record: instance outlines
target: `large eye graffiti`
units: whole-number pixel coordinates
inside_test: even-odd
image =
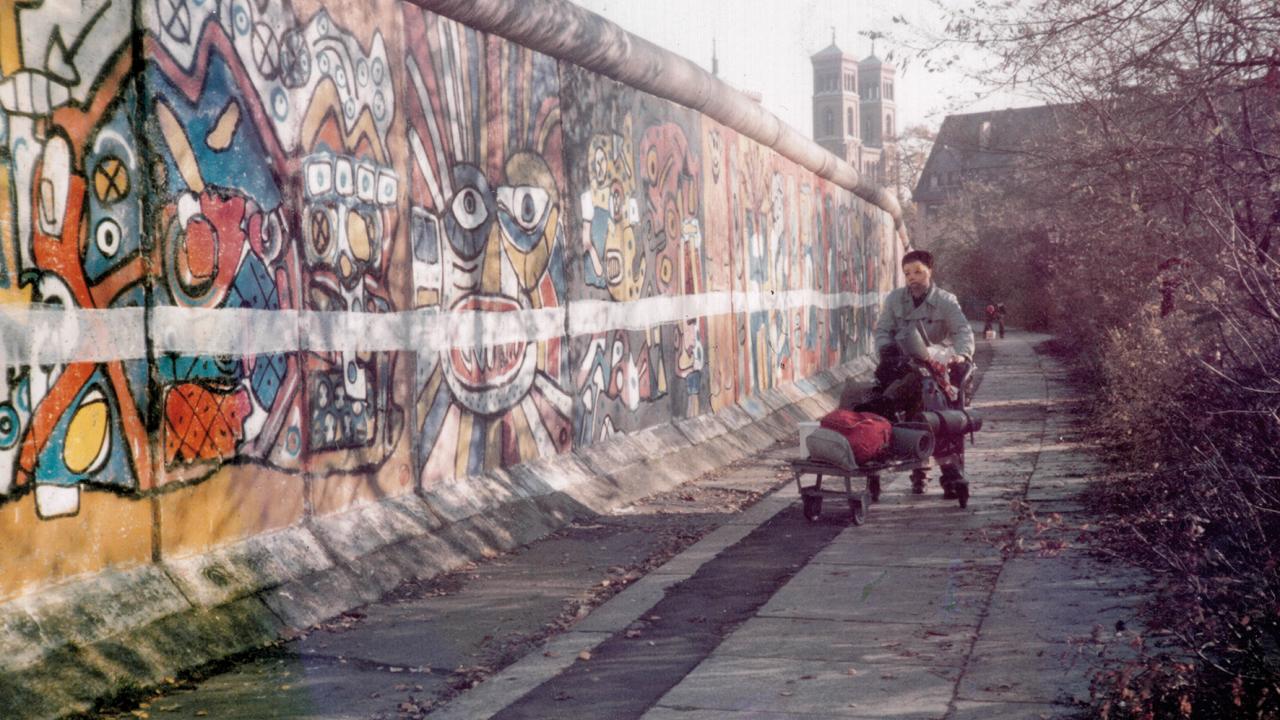
[[[500,209],[505,210],[518,226],[527,231],[532,231],[538,228],[541,220],[545,217],[550,197],[548,193],[542,188],[522,186],[523,187],[503,187],[498,189],[497,196]]]
[[[355,193],[355,168],[350,158],[337,158],[334,163],[334,189],[340,196],[349,197]]]
[[[676,238],[680,237],[681,218],[674,201],[668,198],[664,204],[663,231],[667,239]]]
[[[512,155],[505,168],[508,185],[498,188],[498,206],[503,227],[511,243],[521,252],[528,253],[547,240],[554,240],[556,228],[547,228],[548,222],[559,222],[553,219],[553,210],[558,200],[554,178],[542,157],[531,153],[523,152]]]
[[[262,249],[263,259],[269,262],[277,259],[288,238],[288,228],[289,224],[282,208],[276,208],[268,213],[262,229]]]
[[[0,407],[0,450],[7,450],[17,444],[21,434],[21,422],[18,413],[10,403],[2,403]]]
[[[544,231],[543,225],[548,215],[550,196],[548,192],[542,188],[522,186],[499,188],[498,193],[499,208],[505,211],[501,216],[505,228],[512,241],[520,250],[527,252],[538,244]]]
[[[455,219],[466,230],[474,230],[482,225],[488,218],[488,210],[485,204],[483,196],[474,188],[464,188],[455,196],[452,208]]]
[[[473,260],[483,252],[496,211],[496,203],[487,180],[475,165],[458,164],[452,168],[453,183],[456,190],[444,218],[446,234],[453,249],[463,260]]]
[[[682,178],[679,190],[681,201],[682,217],[692,217],[697,215],[699,207],[699,189],[697,183],[693,181],[692,177],[686,176]]]
[[[363,163],[356,168],[356,190],[357,196],[361,201],[372,204],[376,202],[376,195],[377,171],[373,166]]]
[[[317,158],[308,162],[304,171],[306,180],[306,190],[309,197],[317,197],[329,193],[333,187],[333,165],[330,158]]]

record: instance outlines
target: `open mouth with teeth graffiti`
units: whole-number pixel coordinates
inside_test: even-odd
[[[536,346],[523,340],[494,344],[478,344],[473,347],[453,347],[448,350],[448,375],[451,387],[458,398],[474,410],[493,412],[510,407],[529,390],[536,367]],[[507,297],[476,294],[464,297],[453,306],[452,313],[480,313],[477,323],[485,323],[484,316],[504,312],[517,312],[523,308],[517,301]]]

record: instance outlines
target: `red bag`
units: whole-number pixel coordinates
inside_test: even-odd
[[[837,409],[820,418],[820,426],[838,432],[848,440],[856,461],[861,465],[878,457],[888,449],[891,441],[892,425],[888,420],[876,414],[842,409]]]

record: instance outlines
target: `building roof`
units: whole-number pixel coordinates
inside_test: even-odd
[[[997,177],[1011,170],[1013,165],[1040,143],[1059,141],[1067,131],[1072,113],[1071,105],[1044,105],[1031,107],[974,113],[949,115],[944,119],[913,194],[917,202],[941,202],[947,197],[946,180],[949,173],[959,173],[958,178]],[[939,176],[938,186],[932,186],[931,176]]]
[[[858,65],[865,66],[876,66],[883,65],[883,61],[873,53],[860,61]]]
[[[811,56],[812,59],[815,59],[831,57],[841,57],[846,54],[833,41],[829,46]]]

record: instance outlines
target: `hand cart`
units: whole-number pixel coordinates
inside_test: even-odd
[[[862,525],[871,503],[879,501],[882,485],[882,474],[887,473],[912,470],[920,465],[919,459],[903,460],[890,459],[885,462],[848,467],[813,458],[791,459],[790,464],[803,504],[804,517],[810,521],[816,521],[820,517],[824,496],[842,496],[847,498],[852,525]],[[823,479],[827,476],[844,478],[844,490],[823,489]],[[862,490],[854,491],[853,477],[865,478]],[[806,475],[815,475],[816,479],[812,485],[803,485],[802,478]]]

